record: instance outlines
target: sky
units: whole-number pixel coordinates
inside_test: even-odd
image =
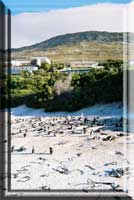
[[[58,9],[63,9],[77,7],[83,6],[96,4],[99,3],[128,3],[132,1],[130,0],[3,0],[4,3],[11,9],[13,14],[16,14],[24,12],[41,12]]]
[[[70,33],[80,32],[93,30],[100,31],[121,32],[125,31],[129,31],[133,32],[134,30],[132,19],[134,14],[134,3],[129,0],[67,0],[8,0],[2,0],[8,8],[11,9],[12,15],[11,21],[12,23],[11,27],[12,31],[11,37],[12,48],[16,48],[31,45],[43,41],[55,36]]]

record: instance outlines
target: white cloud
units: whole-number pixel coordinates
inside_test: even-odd
[[[24,13],[12,16],[12,47],[19,47],[29,45],[46,40],[54,36],[63,34],[84,31],[88,31],[92,30],[105,31],[117,32],[128,31],[134,31],[134,27],[132,22],[128,23],[129,18],[133,19],[129,11],[134,7],[134,3],[126,4],[115,4],[105,3],[103,4],[98,4],[89,6],[73,8],[61,10],[53,10],[48,12],[38,13]]]

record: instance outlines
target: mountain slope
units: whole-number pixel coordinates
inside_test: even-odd
[[[88,60],[90,59],[95,60],[116,59],[122,59],[123,53],[123,40],[124,38],[123,33],[104,32],[96,31],[85,31],[87,32],[83,32],[68,34],[57,36],[45,41],[29,46],[16,49],[12,49],[12,54],[13,58],[28,58],[32,56],[47,56],[51,59],[57,62],[66,62],[74,60],[81,60],[83,59]],[[133,44],[134,40],[134,36],[133,32],[128,34],[131,36],[131,41]],[[129,42],[128,37],[126,42]]]
[[[16,49],[13,50],[20,50],[18,51],[27,50],[44,50],[50,48],[52,48],[58,46],[64,45],[77,44],[77,43],[85,41],[86,42],[93,41],[105,43],[108,42],[123,42],[123,33],[117,33],[93,31],[86,31],[88,32],[83,32],[68,34],[57,36],[45,41],[39,43],[34,45],[29,46]],[[134,40],[134,35],[132,35],[133,37]]]

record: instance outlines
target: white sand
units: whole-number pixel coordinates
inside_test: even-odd
[[[122,108],[120,104],[109,104],[107,105],[95,106],[89,109],[89,107],[78,112],[74,112],[70,114],[66,113],[45,113],[40,109],[35,110],[24,106],[12,109],[12,145],[14,148],[11,158],[12,175],[11,184],[12,189],[28,189],[55,190],[59,189],[91,190],[101,189],[112,190],[120,190],[132,192],[133,175],[134,162],[131,156],[128,155],[134,155],[134,150],[133,146],[134,142],[134,138],[133,134],[121,136],[117,134],[123,132],[119,130],[113,131],[116,127],[116,123],[122,115]],[[91,123],[84,125],[78,123],[83,123],[83,117],[81,115],[88,116],[89,120],[95,116],[100,116],[99,122],[105,119],[110,119],[103,124],[99,123],[91,127]],[[70,121],[68,125],[65,117],[51,117],[55,115],[58,116],[75,116]],[[95,130],[99,128],[103,129],[99,132],[90,135],[91,129]],[[114,136],[112,140],[103,141],[103,139],[109,135]],[[24,151],[18,152],[17,150],[22,146],[27,149]],[[54,151],[52,155],[49,154],[49,147],[53,147]],[[83,133],[83,128],[86,127],[86,134]],[[34,145],[34,154],[31,153]],[[23,137],[25,132],[27,134],[25,138]],[[123,173],[119,172],[120,167]],[[72,129],[70,127],[73,120]],[[45,116],[40,118],[36,116]],[[15,120],[19,118],[20,122]],[[81,116],[81,120],[77,118]],[[48,135],[48,131],[50,131],[50,135]],[[41,126],[44,129],[40,130]]]
[[[46,116],[50,116],[48,117],[55,116],[79,116],[83,114],[85,116],[89,116],[93,117],[93,116],[110,117],[108,116],[112,117],[117,116],[115,117],[122,116],[123,114],[123,108],[121,104],[122,103],[112,103],[110,104],[97,104],[94,106],[85,108],[78,111],[72,112],[46,112],[42,109],[35,109],[29,108],[24,105],[16,107],[17,108],[12,108],[11,111],[12,117],[31,117]]]

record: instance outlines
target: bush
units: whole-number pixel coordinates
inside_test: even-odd
[[[1,95],[2,93],[1,102],[1,107],[7,107],[9,103],[7,96],[8,86],[10,86],[11,90],[11,105],[12,107],[20,105],[25,104],[30,107],[39,108],[44,108],[48,111],[57,111],[61,110],[66,111],[71,111],[80,109],[84,107],[92,105],[96,103],[105,103],[117,101],[122,101],[123,91],[123,74],[121,66],[122,62],[120,61],[113,61],[109,60],[108,62],[104,63],[105,69],[94,69],[87,73],[79,74],[73,74],[72,76],[71,87],[69,82],[68,83],[64,80],[67,80],[67,75],[60,73],[56,70],[52,70],[52,67],[56,66],[54,67],[57,69],[61,67],[65,67],[64,65],[60,65],[53,63],[50,65],[45,65],[40,66],[42,67],[38,72],[35,72],[29,76],[24,73],[19,75],[15,75],[11,76],[11,81],[9,77],[4,77],[5,81],[5,84],[3,88],[1,86]],[[2,101],[4,102],[2,105]]]

